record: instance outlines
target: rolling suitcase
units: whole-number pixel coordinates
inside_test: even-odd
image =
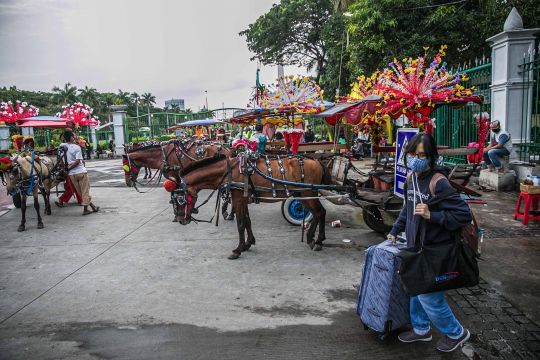
[[[369,327],[380,333],[379,339],[384,340],[389,336],[389,332],[408,324],[410,320],[409,310],[410,296],[406,294],[401,284],[398,273],[400,259],[395,256],[400,250],[406,247],[406,243],[399,243],[393,244],[391,240],[387,240],[378,245],[368,248],[365,261],[362,270],[362,275],[357,302],[357,311],[366,331]]]

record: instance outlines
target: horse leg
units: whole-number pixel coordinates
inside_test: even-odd
[[[322,250],[323,242],[325,239],[325,223],[326,211],[319,199],[314,199],[315,201],[314,209],[319,221],[319,232],[317,241],[315,243],[315,251],[319,251]]]
[[[309,201],[305,200],[299,200],[299,201],[305,209],[313,214],[313,219],[310,223],[309,227],[306,234],[306,239],[307,243],[310,247],[312,250],[315,246],[315,243],[314,238],[316,229],[319,222],[319,219],[316,212]]]
[[[47,215],[51,215],[51,210],[49,197],[50,195],[50,189],[46,191],[46,187],[45,186],[42,188],[40,188],[44,201],[45,205],[45,209],[44,213]]]
[[[238,198],[233,198],[233,207],[235,208],[237,215],[237,225],[239,236],[239,243],[237,248],[233,250],[231,254],[227,258],[231,260],[236,259],[240,256],[242,252],[246,250],[245,239],[245,232],[246,226],[245,215],[247,208],[247,200],[244,199],[240,193]]]
[[[26,204],[27,196],[25,195],[20,194],[21,200],[21,212],[22,216],[21,223],[18,229],[18,232],[21,232],[25,230],[25,226],[26,220],[25,216],[26,212]]]
[[[251,220],[249,214],[249,209],[247,205],[246,208],[246,217],[245,215],[246,220],[245,220],[247,235],[246,250],[249,250],[251,246],[256,244],[256,241],[252,231],[251,222]]]
[[[41,229],[44,227],[40,213],[39,196],[38,198],[37,189],[36,187],[33,195],[34,201],[34,207],[37,213],[38,219],[37,229]]]

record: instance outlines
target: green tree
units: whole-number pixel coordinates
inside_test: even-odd
[[[57,104],[72,104],[77,102],[77,87],[68,82],[63,88],[59,88],[58,86],[54,86],[52,89],[53,94],[50,100]]]
[[[79,98],[81,102],[90,106],[93,108],[99,103],[99,94],[96,90],[96,89],[91,87],[85,86],[84,90],[83,88],[78,90],[79,94]]]
[[[138,93],[134,92],[132,93],[131,94],[131,100],[134,105],[135,105],[136,109],[136,115],[138,118],[139,114],[139,110],[140,96]]]
[[[151,123],[150,109],[152,106],[152,105],[156,103],[155,96],[150,93],[144,93],[142,96],[143,105],[147,107],[148,113],[148,124],[150,127]]]
[[[131,104],[131,99],[130,94],[129,92],[125,92],[120,89],[118,90],[118,94],[116,94],[116,99],[117,99],[122,103],[120,104],[129,105]]]
[[[106,113],[108,116],[108,121],[110,124],[111,120],[111,107],[114,103],[116,97],[115,94],[111,93],[104,93],[100,94],[100,109],[102,113]]]
[[[315,69],[318,78],[326,62],[326,45],[321,37],[321,33],[324,27],[332,13],[332,2],[328,0],[282,0],[279,5],[273,5],[269,12],[261,16],[245,30],[239,33],[240,36],[246,36],[248,47],[255,55],[251,60],[258,59],[264,64],[285,65],[297,65],[306,67],[308,70]]]

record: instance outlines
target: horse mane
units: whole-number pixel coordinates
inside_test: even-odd
[[[130,154],[141,151],[146,150],[153,148],[159,148],[162,146],[159,144],[153,144],[151,145],[150,145],[133,149],[128,152]]]
[[[203,160],[196,161],[192,163],[183,169],[181,170],[180,175],[182,177],[194,171],[210,165],[214,164],[223,160],[227,157],[223,154],[218,154],[220,153],[216,154],[212,157],[201,159]]]

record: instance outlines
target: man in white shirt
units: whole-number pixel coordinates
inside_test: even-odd
[[[94,212],[98,212],[100,208],[92,203],[90,193],[90,186],[87,171],[82,161],[82,152],[80,146],[74,143],[76,139],[74,133],[68,130],[64,134],[64,140],[67,144],[67,166],[68,174],[76,190],[82,197],[83,211],[83,215],[88,215]],[[92,211],[87,210],[89,205],[92,209]]]

